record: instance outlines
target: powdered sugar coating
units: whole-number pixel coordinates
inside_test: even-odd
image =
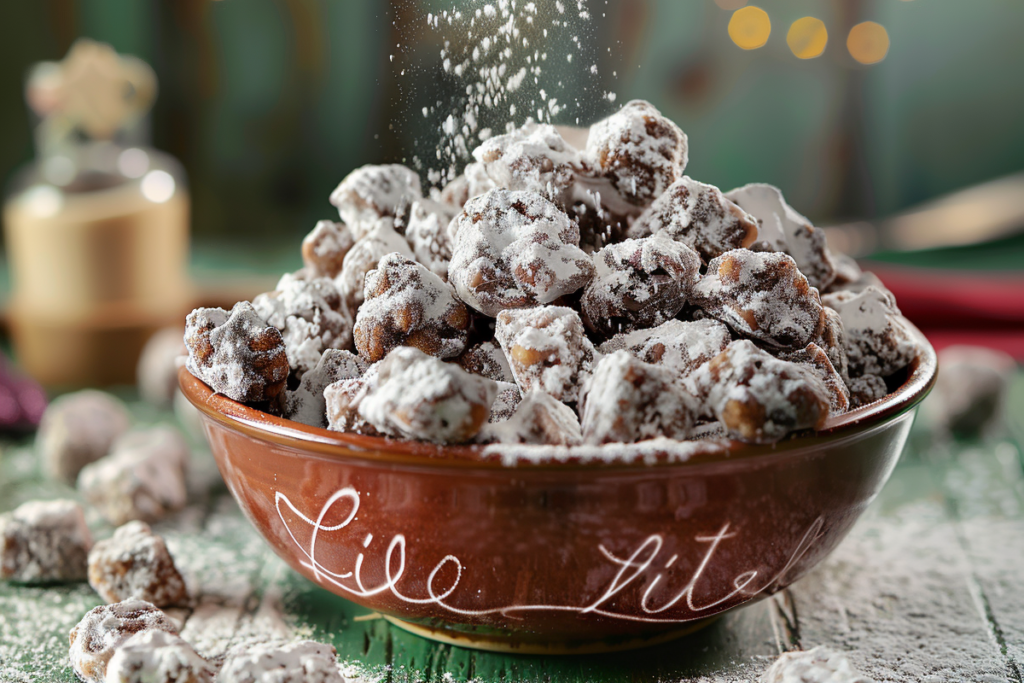
[[[504,352],[494,341],[488,340],[471,346],[461,355],[455,361],[468,372],[501,382],[514,382],[515,380]]]
[[[727,349],[689,376],[687,384],[721,423],[731,437],[751,443],[774,443],[793,431],[807,428],[820,429],[828,415],[830,405],[828,391],[815,373],[805,366],[775,358],[748,340],[739,340],[731,343]]]
[[[484,314],[493,317],[505,308],[519,308],[551,302],[584,286],[592,276],[594,267],[590,259],[579,247],[578,226],[556,206],[537,194],[496,189],[468,201],[463,212],[453,220],[449,229],[453,234],[453,255],[449,268],[449,277],[463,301]]]
[[[580,163],[580,153],[565,141],[553,125],[530,122],[506,134],[493,137],[482,143],[472,154],[495,185],[504,189],[534,192],[556,202],[574,181],[574,170]]]
[[[770,346],[783,349],[803,348],[820,334],[823,323],[822,305],[817,291],[812,289],[792,258],[783,253],[760,253],[738,248],[710,261],[707,274],[694,288],[695,302],[709,315],[725,323],[737,334],[756,339]]]
[[[825,295],[822,300],[841,316],[845,333],[845,344],[849,365],[849,373],[852,378],[867,374],[887,376],[905,367],[917,353],[916,347],[890,294],[870,286],[858,293],[842,292]]]
[[[359,408],[363,400],[377,387],[379,363],[374,363],[359,377],[340,380],[328,386],[324,391],[324,396],[328,429],[335,431],[377,436],[381,433],[360,414]]]
[[[460,210],[461,210],[469,200],[497,187],[496,183],[489,177],[483,163],[471,162],[465,166],[463,174],[455,178],[442,189],[439,194],[439,200]]]
[[[310,641],[301,641],[280,647],[266,645],[244,648],[230,654],[217,678],[218,683],[346,683],[338,670],[335,647]]]
[[[304,265],[314,277],[334,278],[340,273],[343,263],[344,257],[354,244],[355,239],[351,231],[344,223],[326,220],[322,220],[317,222],[314,228],[302,241],[301,251]]]
[[[375,269],[365,276],[364,302],[357,314],[354,332],[356,347],[363,358],[370,363],[381,360],[393,349],[399,346],[410,346],[443,359],[458,356],[465,348],[470,320],[467,308],[456,296],[453,287],[419,263],[396,253],[391,253],[382,258]]]
[[[647,206],[682,175],[687,163],[687,137],[674,123],[666,118],[652,105],[645,101],[635,100],[628,103],[614,114],[591,127],[585,151],[585,160],[597,173],[606,176],[626,201],[636,206]]]
[[[518,386],[513,382],[496,380],[496,393],[495,398],[491,405],[489,423],[494,423],[501,422],[510,418],[519,404],[522,400],[522,394]],[[487,431],[485,427],[482,431]]]
[[[714,319],[706,319],[692,321],[670,320],[657,327],[618,335],[600,345],[597,349],[604,354],[609,354],[621,349],[626,351],[641,361],[662,366],[673,371],[680,378],[685,377],[724,350],[732,340],[728,327]]]
[[[344,258],[342,270],[335,279],[335,283],[350,313],[355,315],[364,298],[364,283],[365,275],[376,267],[381,258],[390,253],[395,252],[412,259],[414,255],[407,242],[394,228],[392,219],[381,219],[363,238],[359,239]]]
[[[849,379],[847,385],[850,392],[850,399],[851,409],[860,407],[882,399],[889,393],[884,379],[877,375],[868,374]]]
[[[829,393],[831,414],[840,414],[850,409],[850,392],[842,376],[835,368],[826,352],[818,345],[812,342],[803,349],[784,354],[783,359],[791,362],[804,364],[815,372]]]
[[[835,369],[844,380],[849,379],[849,364],[846,350],[845,333],[842,319],[838,312],[828,306],[823,306],[823,324],[821,333],[815,342],[826,354]]]
[[[780,190],[773,186],[761,183],[753,183],[730,191],[724,195],[757,219],[760,226],[758,241],[760,248],[788,253],[794,258],[800,270],[812,285],[820,290],[827,286],[835,279],[836,269],[823,232],[812,225],[808,219],[797,212],[785,201]]]
[[[845,654],[833,651],[821,645],[811,650],[785,652],[775,661],[762,678],[762,683],[875,683],[872,679],[855,670]]]
[[[683,389],[674,372],[662,367],[642,362],[622,349],[598,360],[580,398],[583,438],[586,443],[595,445],[614,442],[629,443],[662,436],[677,439],[688,438],[695,421],[697,410],[697,400]]]
[[[197,654],[193,647],[179,636],[160,630],[147,630],[133,635],[116,649],[107,666],[104,683],[213,683],[216,671],[213,666]]]
[[[220,308],[202,308],[194,310],[186,319],[185,343],[189,352],[186,368],[196,377],[218,392],[236,401],[252,403],[270,400],[282,392],[289,373],[289,360],[280,331],[266,323],[248,301],[236,303],[230,313]]]
[[[756,219],[723,195],[717,187],[696,181],[687,176],[683,176],[658,197],[630,227],[629,234],[635,237],[663,233],[697,251],[705,262],[733,249],[749,247],[756,239],[758,234],[758,223]]]
[[[579,445],[582,440],[580,423],[574,411],[568,406],[539,389],[533,389],[525,394],[511,415],[506,420],[489,423],[481,432],[479,440],[484,443],[495,442],[510,444],[541,444],[567,446]]]
[[[44,583],[83,580],[86,576],[88,554],[92,545],[92,537],[86,524],[82,507],[71,500],[28,501],[13,511],[0,516],[0,578],[10,581],[29,583]]]
[[[406,239],[417,260],[443,280],[447,281],[449,264],[452,255],[451,244],[447,230],[449,224],[459,210],[451,206],[430,200],[424,199],[413,204],[405,234]]]
[[[88,577],[90,585],[107,603],[119,602],[131,598],[137,598],[151,603],[158,607],[180,604],[187,599],[188,593],[184,580],[178,571],[162,537],[153,533],[150,526],[140,521],[132,521],[118,528],[111,538],[97,542],[89,553],[88,562]]]
[[[654,327],[671,319],[683,308],[698,277],[700,258],[690,247],[663,234],[658,234],[650,237],[631,239],[605,247],[594,255],[595,275],[584,291],[580,303],[583,322],[589,330],[604,337],[637,329]]]
[[[50,477],[73,484],[82,468],[107,454],[112,443],[130,427],[130,419],[127,408],[121,400],[107,393],[95,390],[84,390],[60,396],[46,407],[36,437],[36,447],[44,469]]]
[[[330,385],[341,380],[360,377],[366,369],[367,365],[360,357],[347,350],[328,349],[323,354],[315,367],[303,375],[299,385],[294,391],[287,391],[284,406],[284,415],[289,419],[314,427],[327,427],[325,389]]]
[[[495,335],[507,358],[515,380],[524,394],[534,388],[539,388],[561,401],[569,402],[577,400],[580,385],[593,368],[595,350],[586,335],[579,315],[568,307],[546,306],[529,309],[509,309],[498,314]]]
[[[339,214],[358,241],[373,231],[380,218],[393,218],[395,227],[403,233],[409,210],[414,202],[422,198],[422,194],[419,176],[409,168],[398,164],[368,165],[356,169],[346,176],[330,196],[330,203],[338,208]]]
[[[150,630],[158,630],[177,635],[177,630],[167,616],[153,605],[143,600],[131,599],[118,603],[96,607],[85,615],[81,621],[70,631],[70,661],[75,672],[85,683],[103,683],[109,662],[116,650],[135,634]]]
[[[359,404],[359,414],[379,431],[396,436],[437,443],[461,443],[473,439],[487,420],[496,392],[495,382],[466,372],[458,365],[447,363],[412,347],[397,347],[380,363],[376,385]]]

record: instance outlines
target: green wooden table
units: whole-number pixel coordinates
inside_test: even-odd
[[[1014,378],[1007,428],[1003,434],[973,443],[938,440],[920,419],[893,478],[836,552],[808,576],[776,596],[726,616],[700,633],[658,647],[612,655],[577,657],[504,656],[433,643],[401,631],[384,620],[309,583],[276,558],[249,525],[221,483],[208,451],[197,441],[191,484],[193,502],[187,509],[155,527],[165,536],[196,597],[192,607],[170,611],[199,652],[216,660],[230,648],[259,641],[308,637],[335,644],[350,677],[368,681],[755,681],[781,651],[824,644],[849,652],[854,663],[878,681],[1021,681],[1024,674],[1024,477],[1020,445],[1024,444],[1024,372]],[[0,584],[0,681],[73,681],[67,657],[67,633],[87,610],[101,603],[87,585],[41,588]],[[9,442],[0,454],[0,510],[34,498],[76,495],[73,490],[42,478],[30,446]],[[173,419],[135,402],[132,406],[141,422]],[[112,531],[90,510],[88,520],[98,538]]]

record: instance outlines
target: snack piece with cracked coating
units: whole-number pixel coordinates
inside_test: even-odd
[[[733,249],[750,247],[757,238],[759,229],[757,219],[749,214],[728,198],[716,187],[696,181],[687,176],[683,176],[658,197],[630,226],[629,235],[635,237],[663,233],[697,251],[705,263]]]
[[[518,386],[513,382],[496,380],[497,388],[495,398],[491,405],[491,410],[488,422],[493,423],[501,422],[510,418],[513,414],[516,408],[522,400],[522,394]]]
[[[164,426],[127,432],[113,447],[110,455],[84,468],[78,479],[78,490],[88,502],[95,506],[109,523],[119,526],[134,520],[154,522],[184,507],[187,501],[186,477],[190,452],[187,444],[175,428]]]
[[[804,364],[814,370],[823,383],[829,394],[831,414],[839,414],[847,411],[850,407],[850,391],[842,375],[837,371],[826,352],[819,345],[812,342],[802,349],[784,354],[780,357],[787,361]]]
[[[369,271],[373,270],[385,255],[394,252],[413,259],[414,255],[405,238],[397,232],[391,219],[382,219],[362,238],[358,240],[345,256],[342,268],[334,282],[351,315],[355,316],[364,299],[365,276]]]
[[[688,159],[687,137],[674,122],[665,117],[648,101],[634,100],[623,106],[618,112],[591,126],[583,158],[591,172],[607,178],[625,201],[633,206],[646,207],[683,175]]]
[[[807,651],[791,651],[783,653],[771,666],[761,679],[761,683],[874,683],[874,680],[857,671],[844,653],[833,651],[824,646],[819,646]]]
[[[449,267],[449,279],[464,302],[488,316],[495,317],[502,310],[550,303],[583,287],[593,275],[594,267],[590,259],[579,247],[579,227],[556,206],[536,193],[511,191],[496,189],[468,201],[463,212],[452,221],[449,230],[453,238],[453,255]]]
[[[359,377],[340,380],[327,386],[324,391],[325,406],[328,429],[333,431],[355,433],[370,436],[381,436],[380,432],[360,415],[359,408],[363,400],[377,388],[379,363],[374,363]]]
[[[177,636],[177,629],[167,616],[152,604],[139,599],[130,599],[122,602],[99,606],[89,611],[70,632],[70,660],[74,671],[85,683],[103,683],[109,662],[118,648],[138,633],[157,629]]]
[[[376,384],[360,402],[358,407],[359,415],[381,432],[400,437],[436,443],[462,443],[472,440],[488,420],[497,387],[494,381],[468,373],[456,364],[444,362],[413,347],[397,347],[380,363]]]
[[[824,350],[834,368],[845,381],[849,379],[849,364],[846,349],[845,337],[846,337],[842,319],[838,312],[828,306],[823,305],[823,325],[821,333],[814,342]]]
[[[888,394],[888,388],[883,378],[877,375],[868,374],[852,378],[847,383],[850,393],[851,409],[858,408],[882,399]]]
[[[479,440],[485,443],[531,444],[573,446],[582,443],[582,435],[579,420],[571,408],[540,389],[535,388],[524,395],[510,416],[502,421],[493,422],[485,426],[480,435]]]
[[[375,269],[370,271],[365,278],[364,302],[357,313],[354,334],[356,347],[362,357],[370,363],[380,361],[392,350],[400,346],[415,347],[428,354],[441,358],[457,357],[465,349],[470,321],[468,309],[456,296],[454,288],[420,263],[396,253],[391,253],[382,258]]]
[[[495,335],[508,360],[512,373],[523,394],[534,388],[542,389],[560,401],[571,402],[577,399],[580,385],[592,370],[596,352],[586,335],[582,321],[575,310],[558,306],[545,306],[529,309],[509,309],[498,314]]]
[[[86,524],[82,507],[74,501],[60,499],[45,501],[31,501],[24,503],[14,510],[0,516],[0,579],[16,582],[37,584],[84,580],[87,574],[87,558],[93,543],[91,534]]]
[[[148,524],[140,521],[132,521],[118,528],[111,538],[97,542],[88,555],[88,577],[90,586],[109,604],[132,598],[144,600],[158,607],[163,607],[182,604],[189,596],[186,585],[173,560],[162,537],[152,532]]]
[[[194,648],[179,636],[160,630],[146,630],[132,636],[115,650],[107,665],[104,683],[214,683],[216,671],[213,665],[198,655]]]
[[[311,641],[300,641],[281,646],[266,645],[239,647],[230,652],[217,678],[218,683],[346,683],[337,666],[335,647]]]
[[[694,301],[704,312],[726,324],[738,335],[755,339],[771,347],[794,350],[805,346],[820,335],[824,323],[822,305],[817,290],[813,289],[790,256],[782,253],[754,252],[738,248],[710,261],[707,274],[694,287]]]
[[[760,227],[757,242],[758,249],[784,252],[791,255],[812,286],[821,290],[826,287],[836,278],[836,267],[826,241],[824,232],[814,227],[807,218],[795,211],[785,200],[777,187],[761,183],[753,183],[729,191],[725,196],[757,219]]]
[[[605,247],[594,255],[595,276],[584,290],[580,304],[582,319],[587,329],[605,338],[621,333],[658,326],[674,317],[685,305],[699,276],[700,258],[689,246],[675,241],[662,233],[648,237],[628,240]]]
[[[554,126],[530,121],[523,126],[508,133],[489,138],[474,150],[473,156],[496,186],[509,190],[534,192],[554,202],[558,202],[575,180],[575,170],[580,164],[580,152],[567,143]]]
[[[455,361],[468,372],[501,382],[515,382],[508,360],[500,346],[492,340],[487,340],[468,347]]]
[[[625,350],[638,360],[670,369],[680,378],[685,377],[726,349],[732,339],[728,327],[719,321],[709,318],[691,321],[670,320],[657,327],[617,335],[597,347],[602,354],[609,354],[619,350]]]
[[[596,364],[592,375],[588,380],[581,397],[582,432],[584,442],[597,445],[609,443],[632,443],[662,436],[681,440],[689,437],[697,416],[699,402],[682,387],[675,373],[665,368],[640,361],[624,350],[618,350],[600,359]]]
[[[319,220],[314,228],[302,241],[301,250],[304,265],[314,277],[334,278],[340,273],[345,256],[355,243],[355,239],[351,231],[344,223],[327,220]]]
[[[51,477],[73,485],[82,468],[106,455],[114,441],[130,428],[130,417],[126,406],[121,400],[108,393],[96,390],[86,389],[59,397],[46,407],[34,443],[45,471]]]
[[[326,427],[328,423],[326,413],[325,389],[330,385],[341,380],[359,378],[366,370],[368,364],[355,354],[346,350],[326,349],[315,367],[303,375],[298,387],[293,391],[286,391],[283,414],[289,419],[314,427]]]
[[[274,291],[258,295],[253,300],[253,307],[266,323],[280,330],[291,370],[298,379],[317,364],[324,350],[350,348],[352,340],[352,318],[340,294],[332,280],[320,277],[310,278],[288,272],[281,278]]]
[[[452,255],[451,244],[448,234],[448,225],[461,209],[428,199],[424,199],[413,204],[405,234],[405,237],[417,260],[443,280],[447,281],[449,264]]]
[[[872,374],[884,377],[890,375],[906,366],[918,352],[892,296],[871,286],[858,293],[842,292],[824,295],[823,300],[825,305],[835,310],[842,318],[850,377]]]
[[[828,391],[814,371],[802,365],[778,359],[758,348],[749,339],[731,342],[727,349],[689,376],[686,383],[704,403],[706,407],[723,425],[729,436],[750,443],[776,443],[792,431],[804,429],[820,429],[829,414],[830,404]]]
[[[198,308],[189,314],[186,321],[185,343],[189,353],[186,368],[196,377],[210,386],[213,390],[239,402],[256,403],[273,399],[284,390],[290,368],[287,353],[281,333],[277,328],[268,325],[248,301],[236,303],[230,313],[220,308]]]
[[[412,204],[423,197],[419,175],[401,164],[366,165],[354,170],[346,176],[331,194],[328,201],[337,208],[342,219],[351,231],[356,240],[360,240],[373,231],[380,218],[393,219],[395,229],[400,233],[404,232]]]

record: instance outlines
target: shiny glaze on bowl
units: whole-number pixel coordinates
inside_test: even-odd
[[[795,436],[774,446],[755,446],[732,441],[711,441],[684,461],[667,454],[645,462],[522,462],[511,468],[476,446],[444,447],[326,431],[277,418],[217,395],[182,368],[179,381],[187,398],[200,409],[209,443],[228,487],[260,534],[295,570],[330,591],[426,635],[472,647],[538,652],[628,648],[691,630],[722,612],[767,596],[792,583],[821,561],[841,540],[887,480],[905,443],[916,407],[933,385],[937,370],[934,349],[914,330],[921,351],[903,384],[882,401],[830,419],[823,432]]]

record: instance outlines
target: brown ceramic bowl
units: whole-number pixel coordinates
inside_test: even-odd
[[[635,647],[691,631],[723,612],[767,596],[792,583],[821,561],[842,539],[888,478],[905,443],[917,405],[932,387],[937,371],[935,352],[915,328],[920,351],[902,384],[883,400],[831,419],[822,432],[798,435],[773,446],[754,446],[727,440],[710,440],[687,446],[667,442],[641,449],[618,445],[599,450],[604,459],[582,462],[569,450],[555,459],[508,462],[517,451],[469,446],[445,447],[332,432],[277,418],[217,395],[183,369],[179,377],[184,394],[201,412],[207,437],[227,485],[258,532],[295,570],[330,591],[428,637],[472,647],[530,652],[577,652]]]

